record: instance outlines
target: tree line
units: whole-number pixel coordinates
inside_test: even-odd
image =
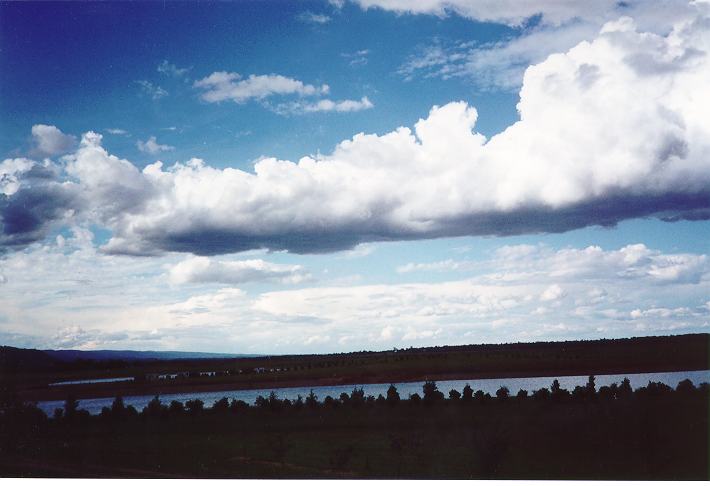
[[[157,394],[140,412],[131,405],[126,405],[122,396],[116,397],[111,406],[103,408],[99,416],[104,419],[122,419],[132,417],[154,418],[184,415],[195,416],[205,413],[217,414],[238,412],[253,409],[281,412],[305,409],[332,409],[389,406],[426,406],[450,404],[474,404],[501,403],[507,401],[532,401],[556,403],[591,401],[608,401],[638,399],[675,395],[687,396],[698,395],[710,396],[710,384],[702,383],[696,387],[690,379],[681,380],[675,389],[661,382],[649,382],[647,386],[633,390],[627,377],[619,384],[615,383],[596,389],[595,376],[591,375],[584,386],[577,386],[571,391],[561,387],[559,380],[554,379],[550,387],[544,387],[530,392],[522,389],[513,396],[507,387],[502,386],[492,395],[482,390],[474,390],[468,383],[461,392],[452,388],[447,395],[440,391],[435,381],[427,381],[423,384],[421,393],[414,393],[403,399],[393,383],[384,394],[366,396],[363,388],[356,387],[349,393],[341,393],[337,398],[327,395],[321,400],[313,390],[305,397],[299,395],[296,399],[280,398],[274,390],[267,396],[258,396],[252,405],[241,400],[224,397],[216,401],[209,407],[199,398],[184,401],[174,400],[168,403],[162,402]],[[5,391],[0,402],[0,422],[15,421],[23,422],[47,419],[46,414],[33,403],[22,403]],[[55,409],[51,419],[59,421],[74,421],[90,418],[89,412],[80,408],[78,400],[70,396],[65,400],[64,407]]]
[[[329,477],[343,473],[343,477],[578,478],[695,479],[707,477],[707,427],[710,384],[682,380],[675,388],[655,381],[633,390],[630,381],[600,387],[591,375],[585,384],[566,390],[556,378],[549,386],[531,391],[512,391],[503,386],[490,393],[468,386],[446,392],[434,381],[426,381],[418,392],[405,396],[392,384],[378,396],[368,395],[361,386],[339,395],[318,397],[315,390],[294,399],[279,397],[276,390],[251,402],[223,397],[210,404],[198,399],[165,402],[157,395],[139,410],[118,396],[97,415],[92,415],[72,396],[49,417],[33,403],[23,403],[10,387],[0,388],[0,469],[29,475],[42,463],[77,475],[97,473],[86,465],[100,465],[107,477],[138,471],[199,477]]]

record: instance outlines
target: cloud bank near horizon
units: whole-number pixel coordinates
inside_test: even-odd
[[[435,107],[411,129],[404,126],[384,135],[360,134],[340,143],[330,155],[302,158],[296,162],[265,157],[255,163],[253,173],[231,168],[217,169],[196,158],[167,168],[159,161],[140,170],[132,163],[105,151],[99,133],[85,133],[78,148],[57,162],[7,158],[0,165],[0,246],[6,249],[21,248],[44,237],[60,223],[89,221],[111,229],[112,237],[102,249],[112,254],[155,255],[175,251],[207,256],[262,248],[300,253],[316,253],[350,249],[361,242],[471,235],[506,235],[545,232],[561,232],[590,225],[611,225],[628,218],[652,216],[668,219],[710,219],[710,128],[706,120],[710,99],[705,92],[710,73],[710,19],[699,5],[696,15],[676,24],[668,35],[640,31],[629,17],[604,24],[598,36],[526,69],[518,103],[520,120],[489,140],[475,132],[477,110],[462,101]],[[224,99],[242,100],[243,82],[221,77],[208,87],[226,89]],[[63,143],[71,140],[54,126],[42,125],[44,133]]]
[[[452,344],[477,341],[500,342],[605,337],[681,332],[707,332],[710,322],[710,306],[707,290],[710,280],[710,261],[704,253],[663,252],[639,243],[612,249],[596,246],[552,248],[546,245],[503,245],[479,261],[452,260],[446,265],[414,259],[407,266],[412,272],[428,270],[454,271],[446,280],[433,282],[342,284],[319,272],[309,281],[310,269],[297,265],[284,265],[253,258],[246,260],[168,255],[157,258],[127,258],[99,253],[87,228],[73,228],[73,234],[17,252],[0,261],[0,317],[3,321],[0,337],[5,344],[22,346],[133,349],[210,349],[258,352],[387,349],[393,346]],[[291,286],[280,289],[249,285],[267,280]]]

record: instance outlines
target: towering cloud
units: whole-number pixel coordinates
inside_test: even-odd
[[[581,43],[526,70],[518,104],[520,120],[489,140],[475,132],[477,110],[461,101],[434,108],[411,129],[403,127],[384,135],[360,134],[339,144],[332,154],[316,158],[304,157],[297,162],[265,158],[255,164],[253,173],[230,168],[215,169],[196,159],[167,168],[156,162],[139,172],[131,163],[108,154],[95,134],[86,134],[78,151],[69,158],[68,172],[82,189],[83,205],[75,210],[112,229],[113,236],[104,249],[114,253],[147,254],[176,251],[207,255],[261,248],[299,252],[323,252],[348,248],[363,241],[563,231],[588,225],[610,225],[627,218],[652,215],[668,219],[710,217],[710,126],[705,119],[710,110],[707,82],[710,77],[710,20],[699,4],[696,15],[676,24],[667,35],[639,31],[631,19],[624,18],[605,24],[594,41]],[[203,83],[213,99],[239,100],[269,92],[224,73]],[[4,224],[17,217],[14,201],[39,189],[36,185],[24,187],[20,181],[19,189],[2,201]],[[307,87],[289,82],[296,92]]]

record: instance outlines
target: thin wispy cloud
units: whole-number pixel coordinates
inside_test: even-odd
[[[592,5],[583,6],[556,2],[538,2],[533,4],[517,2],[505,11],[493,12],[482,5],[446,0],[432,2],[427,5],[408,5],[376,0],[358,2],[365,8],[376,7],[411,14],[443,15],[458,14],[474,20],[500,22],[516,27],[518,31],[508,39],[480,44],[465,42],[454,42],[435,39],[427,45],[419,46],[396,71],[407,81],[417,78],[437,78],[445,80],[456,78],[465,78],[484,90],[502,89],[516,91],[522,84],[524,73],[529,66],[543,61],[551,54],[565,51],[585,40],[592,41],[604,23],[615,20],[622,16],[633,16],[640,28],[664,34],[669,25],[688,15],[689,5],[685,2],[654,2],[651,9],[648,2],[596,2]],[[539,15],[539,22],[531,27],[524,26],[524,21]]]
[[[315,102],[295,102],[280,104],[275,108],[275,111],[282,114],[298,114],[322,112],[333,112],[342,113],[355,112],[374,108],[374,104],[366,96],[358,100],[339,100],[335,101],[328,99],[322,99]]]
[[[140,88],[143,93],[149,96],[154,100],[158,100],[165,97],[169,95],[168,91],[159,86],[154,84],[149,81],[145,80],[136,81]]]
[[[157,71],[162,74],[167,76],[178,77],[176,78],[182,77],[188,73],[191,68],[180,68],[174,64],[171,63],[166,60],[162,60],[157,67]]]
[[[328,23],[333,19],[329,16],[324,14],[320,14],[309,11],[305,11],[297,15],[297,19],[302,22],[312,24],[323,25]]]
[[[320,97],[330,94],[330,85],[324,84],[319,86],[305,83],[299,80],[279,75],[251,75],[245,78],[236,73],[216,72],[194,83],[195,87],[202,90],[201,99],[209,103],[216,103],[224,101],[231,101],[241,104],[254,100],[259,101],[276,113],[284,115],[294,115],[321,112],[347,113],[370,109],[375,106],[367,97],[363,97],[359,100],[346,99],[342,100],[335,100]],[[268,100],[272,98],[280,99],[286,97],[297,97],[295,101],[273,103]]]
[[[348,53],[341,53],[341,57],[347,60],[349,65],[353,67],[357,67],[366,65],[370,59],[368,57],[370,53],[369,49],[363,49],[354,52]]]
[[[106,132],[113,135],[129,135],[128,131],[123,129],[117,128],[110,128],[106,129]]]
[[[325,84],[318,86],[308,84],[296,79],[276,74],[262,75],[250,75],[245,79],[239,74],[222,71],[216,72],[194,83],[194,87],[203,90],[199,98],[207,102],[212,103],[230,100],[239,103],[244,103],[252,99],[260,100],[275,95],[287,95],[310,96],[321,94],[328,94],[329,86]]]
[[[519,27],[533,17],[539,17],[541,23],[556,26],[576,19],[588,21],[604,21],[609,13],[627,10],[633,5],[646,3],[639,0],[621,3],[615,0],[602,0],[595,2],[578,3],[553,0],[544,0],[533,2],[528,2],[516,0],[503,0],[496,2],[495,8],[491,8],[491,4],[487,2],[478,2],[467,0],[431,0],[424,2],[412,2],[396,0],[351,0],[364,9],[377,8],[402,14],[423,15],[432,15],[440,17],[445,17],[449,15],[456,15],[476,21],[497,23],[515,27]]]

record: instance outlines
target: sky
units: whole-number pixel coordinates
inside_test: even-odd
[[[625,1],[325,0],[321,1],[0,3],[0,344],[33,348],[168,350],[277,354],[338,352],[479,343],[608,338],[710,332],[710,2],[665,0]]]

